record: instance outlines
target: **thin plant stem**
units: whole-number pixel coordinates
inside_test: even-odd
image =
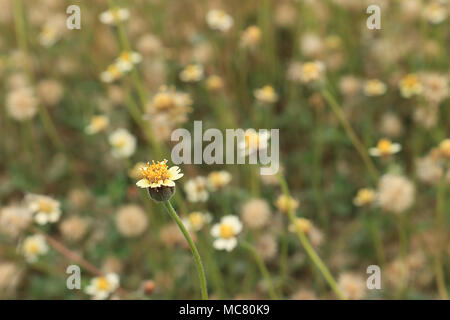
[[[277,300],[278,298],[276,293],[275,292],[272,280],[269,272],[258,252],[256,250],[250,243],[243,241],[241,241],[241,246],[251,252],[265,281],[268,291],[269,295],[272,300]]]
[[[335,115],[343,127],[347,135],[356,149],[363,161],[373,179],[376,181],[379,179],[379,174],[376,168],[368,154],[366,148],[361,141],[354,131],[341,108],[333,96],[326,88],[321,90],[321,94],[330,106]]]
[[[302,245],[309,257],[313,262],[327,282],[336,295],[342,300],[346,300],[346,297],[340,289],[337,283],[325,264],[317,254],[304,233],[303,233],[301,229],[297,228],[297,234]],[[290,194],[288,186],[286,181],[281,172],[278,172],[278,178],[282,189],[285,196],[289,198]],[[296,221],[294,212],[292,207],[288,205],[288,215],[291,222],[294,226]]]
[[[163,202],[165,207],[172,218],[177,224],[184,236],[191,250],[196,266],[198,274],[202,300],[208,300],[207,284],[206,279],[205,273],[201,259],[195,244],[192,239],[181,220],[177,214],[169,200]]]
[[[370,213],[369,214],[368,221],[370,232],[377,257],[378,261],[382,267],[385,265],[385,256],[383,248],[383,245],[379,231],[376,219],[372,216],[372,212]]]

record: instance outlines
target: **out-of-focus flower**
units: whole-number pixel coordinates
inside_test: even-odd
[[[85,133],[90,135],[98,133],[105,130],[109,125],[109,119],[107,116],[103,115],[97,115],[92,117],[90,123],[85,129]]]
[[[101,13],[99,17],[100,21],[105,24],[112,25],[114,25],[122,21],[127,21],[130,15],[130,14],[128,9],[116,7]]]
[[[115,220],[115,224],[120,233],[126,237],[136,237],[142,234],[146,229],[148,225],[148,219],[146,214],[144,210],[140,207],[136,205],[126,205],[119,208],[116,215]]]
[[[249,48],[253,48],[259,44],[261,40],[261,30],[259,27],[252,25],[247,28],[243,33],[241,37],[241,46]]]
[[[191,212],[183,222],[187,229],[191,231],[199,231],[204,228],[204,226],[211,222],[212,220],[211,214],[198,211],[194,211],[196,212]]]
[[[54,223],[58,221],[61,215],[60,202],[48,196],[42,195],[29,194],[24,198],[30,210],[34,215],[34,219],[39,225],[44,225],[48,223]]]
[[[188,180],[184,186],[184,189],[187,195],[187,198],[189,202],[205,202],[209,198],[209,194],[207,190],[207,179],[202,176],[198,176],[194,178],[189,180]]]
[[[363,90],[365,95],[370,97],[373,96],[380,96],[386,93],[387,88],[385,84],[381,81],[377,79],[373,79],[366,81],[364,84]]]
[[[278,245],[276,239],[273,235],[269,234],[263,234],[257,241],[255,245],[255,248],[261,257],[262,259],[267,260],[267,261],[272,259],[277,255],[278,249]]]
[[[371,155],[375,157],[386,157],[392,155],[401,151],[401,145],[397,143],[393,143],[388,139],[380,139],[378,142],[376,147],[372,148],[369,149],[370,156]]]
[[[384,211],[396,213],[401,213],[405,211],[411,207],[414,202],[415,198],[415,189],[414,185],[411,181],[404,177],[400,175],[392,174],[386,174],[381,177],[378,187],[378,202],[381,207]]]
[[[103,300],[107,298],[111,294],[119,287],[119,282],[120,280],[118,275],[114,273],[110,273],[103,276],[96,277],[91,280],[89,286],[87,286],[85,292],[90,295],[96,300]]]
[[[135,180],[139,180],[143,178],[142,171],[142,169],[146,167],[146,163],[142,162],[137,162],[132,168],[128,170],[128,176],[133,179]]]
[[[361,276],[350,273],[344,273],[340,275],[338,281],[338,285],[347,299],[356,300],[361,299],[365,296],[366,284],[364,280]]]
[[[130,133],[125,129],[121,128],[116,130],[110,134],[109,138],[109,142],[112,148],[112,155],[117,158],[127,158],[134,154],[136,147],[136,138]]]
[[[245,203],[242,207],[241,212],[241,216],[243,223],[251,229],[257,229],[267,225],[271,217],[271,211],[268,203],[263,199],[254,198]]]
[[[372,205],[376,199],[376,193],[373,189],[367,188],[363,188],[359,190],[356,196],[353,201],[354,205],[359,207]]]
[[[24,255],[26,260],[31,263],[36,262],[39,256],[46,254],[48,251],[48,247],[44,237],[41,235],[33,235],[25,238],[22,244],[22,251]]]
[[[12,262],[6,261],[2,261],[0,264],[0,298],[4,299],[9,296],[15,292],[21,280],[23,275],[22,271],[17,264]]]
[[[254,90],[254,95],[257,100],[262,103],[267,104],[271,104],[277,102],[278,98],[278,95],[272,86],[268,85],[266,85],[261,88],[257,89]]]
[[[232,215],[228,215],[221,218],[220,223],[214,225],[211,230],[211,235],[216,238],[213,244],[214,248],[218,250],[222,250],[231,251],[236,247],[237,243],[237,236],[242,230],[242,224],[237,217]]]
[[[210,91],[215,92],[220,90],[224,87],[224,83],[222,78],[220,76],[214,75],[210,75],[206,80],[206,88]]]
[[[141,173],[143,178],[136,183],[137,186],[141,188],[149,188],[174,187],[176,183],[173,181],[180,179],[184,174],[180,172],[181,170],[178,166],[174,166],[169,169],[167,165],[167,160],[155,162],[153,160],[151,165],[148,161],[145,167],[141,167]]]
[[[291,208],[295,213],[295,211],[299,206],[300,202],[292,197],[289,197],[285,195],[280,195],[277,199],[275,203],[275,205],[280,212],[284,213],[288,213]]]
[[[313,291],[305,289],[301,289],[293,294],[291,298],[293,300],[316,300],[318,299],[316,295]]]
[[[433,24],[439,24],[443,22],[447,17],[448,13],[448,6],[447,8],[448,3],[442,3],[439,1],[433,1],[431,2],[425,6],[423,13],[424,18],[429,22]]]
[[[444,158],[448,160],[450,160],[450,138],[442,141],[439,145],[439,149],[440,155]]]
[[[42,80],[38,83],[37,87],[37,91],[39,99],[45,104],[49,106],[53,106],[60,102],[63,95],[63,88],[61,84],[57,81],[48,79],[49,80]]]
[[[340,91],[344,96],[349,97],[353,97],[360,91],[361,85],[361,80],[351,75],[346,75],[341,78],[339,82],[339,87]]]
[[[38,110],[38,102],[34,93],[33,89],[29,87],[22,87],[9,92],[6,98],[6,106],[8,113],[14,120],[21,121],[29,120],[35,116]]]
[[[275,22],[278,26],[283,27],[288,27],[293,25],[296,21],[297,15],[297,11],[293,5],[289,2],[282,2],[276,6],[275,13]]]
[[[119,79],[123,76],[123,70],[116,64],[110,64],[107,69],[101,73],[100,78],[103,82],[107,83],[111,83]]]
[[[59,226],[60,231],[64,238],[70,241],[80,241],[85,235],[87,231],[88,223],[85,219],[79,216],[72,216],[63,220]]]
[[[291,224],[289,227],[289,231],[292,232],[297,232],[300,230],[302,233],[307,234],[311,231],[312,227],[312,224],[310,220],[305,218],[299,217],[297,217],[295,221],[295,224]]]
[[[138,52],[130,51],[125,51],[120,54],[120,55],[116,60],[115,62],[118,68],[123,72],[127,72],[131,70],[132,70],[133,66],[140,63],[142,61],[142,57]]]
[[[181,81],[186,82],[197,82],[204,78],[204,70],[202,65],[198,64],[191,64],[187,66],[181,71],[179,76]]]
[[[207,178],[208,182],[208,188],[212,191],[216,191],[223,188],[227,185],[228,185],[231,180],[232,177],[230,173],[224,170],[220,170],[222,171],[214,171],[208,174]]]
[[[0,233],[5,234],[11,237],[16,238],[22,234],[28,227],[32,221],[32,215],[31,211],[27,208],[23,206],[15,205],[10,205],[0,209]]]
[[[423,92],[423,87],[417,75],[413,74],[409,74],[400,80],[399,86],[401,94],[404,98],[409,98],[415,95],[419,95]]]
[[[380,121],[379,128],[381,134],[391,137],[396,137],[400,136],[403,132],[404,129],[401,121],[397,115],[393,113],[389,112],[383,114]]]
[[[214,30],[218,30],[224,32],[228,31],[232,26],[233,24],[233,18],[225,12],[226,11],[214,9],[209,11],[206,16],[206,21],[210,28]]]
[[[313,61],[315,62],[307,62],[302,64],[301,68],[301,72],[299,76],[302,83],[310,83],[323,80],[323,79],[325,72],[325,66],[323,62],[317,61]]]
[[[447,76],[436,73],[423,73],[420,77],[423,87],[423,96],[429,101],[434,104],[438,104],[444,100],[449,97],[450,93],[449,85],[449,81]]]
[[[238,146],[240,150],[244,151],[246,155],[249,155],[259,151],[257,150],[263,150],[267,148],[270,137],[269,133],[266,131],[262,131],[261,133],[257,132],[253,129],[247,129],[245,132],[244,140],[239,142]]]
[[[430,155],[426,155],[428,156],[421,158],[416,161],[416,170],[419,180],[423,182],[428,184],[435,185],[439,183],[443,174],[443,169],[440,164],[438,160],[434,157]]]
[[[301,44],[301,50],[302,54],[309,58],[316,57],[320,56],[323,52],[324,48],[324,45],[322,40],[318,35],[314,33],[309,32],[302,35],[302,36],[300,40]]]
[[[41,45],[48,48],[49,47],[53,46],[59,39],[59,37],[58,30],[51,27],[52,26],[45,25],[42,29],[40,33],[39,32],[38,40]]]

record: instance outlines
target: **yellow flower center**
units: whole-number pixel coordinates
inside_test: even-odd
[[[35,254],[39,252],[39,248],[38,244],[34,241],[32,242],[28,242],[26,246],[26,250],[28,253]]]
[[[168,179],[169,179],[168,167],[166,166],[167,160],[163,160],[165,161],[156,162],[156,164],[153,160],[151,165],[149,161],[146,166],[142,168],[141,167],[141,172],[144,177],[152,183],[157,183],[160,181],[164,181]]]
[[[101,291],[108,291],[110,288],[111,287],[109,282],[108,281],[105,277],[101,277],[97,279],[97,289]]]
[[[255,148],[259,147],[260,142],[260,138],[258,134],[254,133],[248,133],[245,135],[245,139],[247,148]]]
[[[167,93],[159,93],[154,97],[153,102],[153,104],[156,109],[169,109],[174,106],[175,103],[173,97]]]
[[[128,52],[123,52],[122,54],[121,52],[120,59],[127,62],[131,62],[131,54]]]
[[[121,74],[121,70],[115,65],[110,65],[108,68],[108,73],[109,73],[114,77],[119,77]]]
[[[203,215],[201,213],[197,212],[196,212],[189,215],[189,220],[191,224],[198,227],[203,225]]]
[[[317,73],[317,66],[313,63],[305,63],[303,67],[303,70],[305,74],[309,75],[313,75]]]
[[[379,141],[377,145],[377,149],[379,150],[381,154],[389,154],[391,153],[392,143],[391,141],[386,139],[383,139]]]
[[[368,204],[372,202],[374,197],[374,194],[372,190],[368,189],[363,189],[358,192],[358,197],[357,195],[358,201],[362,204]]]
[[[53,207],[51,203],[45,200],[40,200],[38,201],[39,205],[39,211],[42,212],[49,214],[50,213],[53,211]]]
[[[298,218],[295,224],[297,229],[302,231],[303,233],[307,233],[309,232],[311,227],[311,223],[308,219],[302,218]]]
[[[119,148],[124,148],[126,146],[127,142],[126,138],[125,137],[121,137],[119,138],[113,143],[114,147],[118,148],[121,149]]]
[[[416,76],[414,75],[408,75],[404,80],[403,82],[404,86],[411,88],[416,86],[418,84],[418,80]]]
[[[234,231],[232,227],[232,226],[226,224],[222,224],[220,227],[220,237],[224,239],[229,239],[233,237],[234,235]]]
[[[94,116],[92,119],[92,124],[95,128],[100,129],[102,129],[106,127],[107,125],[107,121],[105,117],[101,116]]]

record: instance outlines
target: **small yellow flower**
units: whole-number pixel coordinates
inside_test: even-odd
[[[190,213],[187,218],[187,219],[183,220],[185,225],[188,230],[196,231],[200,231],[205,225],[211,222],[212,218],[210,214],[197,211]]]
[[[450,160],[450,139],[446,139],[442,141],[439,146],[439,151],[441,156],[449,160]]]
[[[109,118],[103,115],[97,115],[92,117],[90,123],[85,129],[86,134],[90,134],[90,135],[98,133],[105,130],[109,125]]]
[[[263,103],[268,104],[275,103],[278,99],[278,95],[272,86],[268,85],[266,85],[261,88],[254,91],[254,95],[257,100]]]
[[[237,236],[242,230],[242,224],[237,216],[229,215],[222,217],[220,223],[214,225],[211,230],[211,235],[216,238],[213,244],[214,248],[218,250],[222,250],[231,251],[236,247],[237,243]]]
[[[116,158],[127,158],[131,156],[135,152],[136,148],[136,137],[127,130],[122,128],[116,130],[109,135],[108,139],[110,144],[112,148],[112,155]]]
[[[228,31],[232,26],[233,24],[233,19],[232,17],[222,10],[211,10],[207,13],[206,17],[206,21],[210,28],[214,30],[218,30],[224,32]]]
[[[442,3],[438,1],[434,1],[426,5],[426,6],[423,12],[423,15],[430,23],[435,24],[439,24],[443,22],[447,17],[448,14],[446,4]]]
[[[245,47],[249,47],[252,48],[259,44],[261,40],[261,30],[259,27],[255,26],[249,26],[244,32],[241,37],[241,45]]]
[[[385,157],[397,153],[401,150],[401,145],[397,143],[393,143],[388,139],[380,139],[376,147],[372,148],[369,149],[370,156],[371,155],[377,157]]]
[[[169,169],[167,165],[167,160],[156,162],[156,164],[153,160],[151,165],[148,161],[145,167],[141,168],[141,171],[143,178],[136,183],[137,186],[141,188],[159,188],[165,186],[170,187],[174,187],[175,185],[174,181],[179,179],[184,175],[180,172],[180,168],[176,166],[172,167]]]
[[[119,276],[114,273],[110,273],[103,276],[96,277],[91,280],[89,285],[86,289],[85,292],[93,297],[93,299],[100,300],[104,300],[119,287]]]
[[[208,186],[211,191],[215,191],[224,187],[231,181],[231,174],[228,172],[223,170],[221,171],[214,171],[210,173],[207,177],[208,182]]]
[[[315,61],[311,62],[307,62],[302,64],[301,67],[301,71],[299,75],[300,79],[301,82],[305,83],[309,83],[319,81],[323,79],[325,72],[325,66],[323,62],[318,61]]]
[[[374,190],[372,189],[367,188],[363,188],[359,190],[358,191],[358,192],[355,198],[354,197],[353,203],[357,206],[366,206],[370,205],[374,202],[376,198],[376,194]]]
[[[143,178],[142,172],[142,168],[143,168],[147,165],[143,162],[137,162],[132,168],[128,170],[128,176],[133,179],[135,180],[139,180]]]
[[[400,87],[401,95],[405,98],[409,98],[415,95],[418,95],[422,93],[423,89],[423,87],[417,75],[413,74],[408,74],[408,75],[401,79],[399,86]]]
[[[386,85],[381,81],[377,79],[372,79],[365,82],[363,90],[365,95],[370,97],[373,96],[379,96],[385,94],[387,89]]]
[[[112,65],[108,66],[107,70],[101,73],[100,78],[103,82],[107,83],[111,83],[119,79],[123,76],[123,72],[121,68],[116,64],[110,64]]]
[[[28,236],[24,241],[22,245],[22,251],[24,255],[26,260],[31,263],[37,261],[38,257],[47,253],[48,251],[48,247],[44,237],[41,235],[34,235],[32,236]]]
[[[303,218],[299,217],[301,218],[296,218],[295,223],[293,226],[292,223],[289,227],[289,231],[293,232],[297,232],[300,230],[301,232],[306,234],[310,232],[312,227],[312,224],[310,220],[305,218]]]
[[[203,78],[204,74],[204,70],[202,65],[197,64],[191,64],[187,66],[181,71],[179,78],[184,82],[195,82],[199,81]]]
[[[283,213],[288,213],[289,209],[293,209],[291,210],[294,211],[299,207],[299,201],[291,197],[289,197],[285,195],[280,195],[276,201],[276,203],[275,204],[279,211]]]
[[[30,210],[34,215],[35,222],[41,225],[44,225],[48,223],[54,223],[58,221],[61,215],[60,203],[52,198],[47,196],[41,195],[30,194],[26,196],[25,200]]]
[[[138,64],[142,61],[142,57],[139,53],[132,51],[125,51],[120,54],[120,55],[116,60],[116,64],[119,69],[123,72],[127,72],[131,70],[132,69],[134,65]]]
[[[266,130],[260,133],[256,132],[256,130],[252,129],[247,129],[245,132],[244,140],[239,142],[239,149],[244,151],[246,155],[253,154],[259,150],[263,150],[268,147],[268,143],[270,136]]]
[[[99,17],[100,21],[105,24],[112,25],[114,25],[122,21],[126,21],[129,17],[130,14],[128,9],[116,7],[101,13]]]
[[[220,77],[216,75],[210,75],[206,80],[206,87],[209,91],[213,91],[213,92],[221,90],[224,86],[223,79]]]

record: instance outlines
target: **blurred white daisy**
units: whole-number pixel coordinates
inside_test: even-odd
[[[111,133],[109,137],[109,142],[112,148],[112,155],[117,158],[127,158],[134,154],[136,147],[136,138],[130,133],[126,129],[120,128]]]
[[[211,10],[207,13],[206,18],[207,24],[208,24],[210,28],[214,30],[218,30],[224,32],[228,31],[232,26],[233,24],[233,18],[225,12],[222,10]]]
[[[48,223],[54,223],[58,221],[61,215],[60,202],[48,196],[42,195],[29,194],[25,198],[28,207],[34,216],[34,220],[40,225],[44,225]]]
[[[211,230],[211,235],[216,238],[213,244],[214,248],[218,250],[222,250],[231,251],[236,247],[237,243],[237,236],[242,230],[242,224],[238,217],[232,215],[228,215],[221,218],[220,223],[214,225]]]
[[[393,143],[388,139],[380,139],[378,142],[376,147],[372,148],[369,149],[370,156],[371,155],[377,157],[385,157],[397,153],[401,151],[401,145],[397,143]]]
[[[104,276],[94,277],[96,278],[91,279],[89,286],[86,288],[85,292],[90,295],[96,300],[104,300],[119,287],[119,276],[114,273],[109,273]]]
[[[99,18],[102,23],[110,25],[114,25],[118,23],[118,22],[125,21],[128,19],[130,14],[128,9],[116,7],[117,8],[113,8],[101,13],[99,17]]]
[[[33,235],[25,238],[22,244],[22,245],[21,249],[24,255],[26,260],[31,263],[36,262],[39,256],[46,254],[48,251],[48,247],[44,237],[41,235]]]

